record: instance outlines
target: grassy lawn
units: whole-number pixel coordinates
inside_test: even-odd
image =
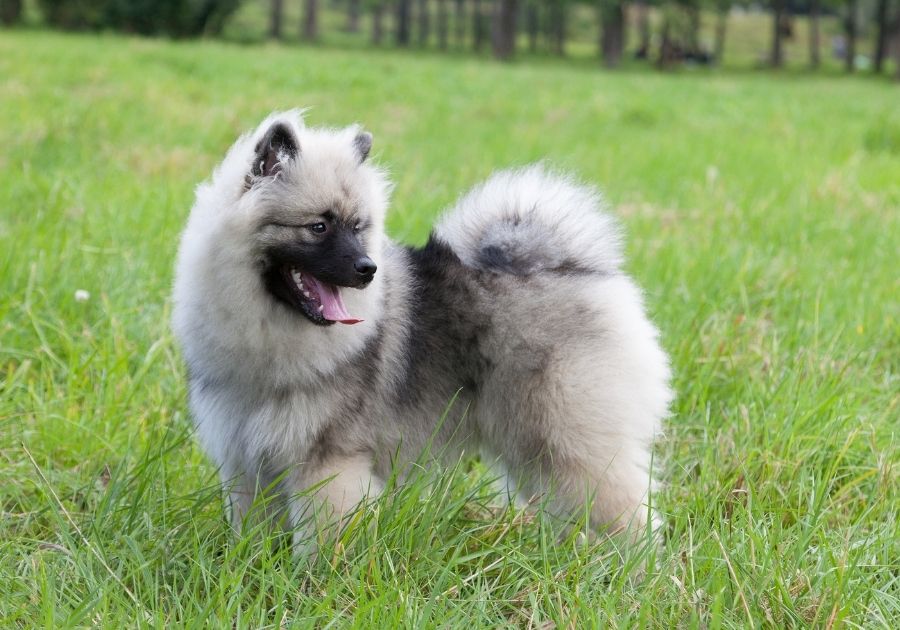
[[[0,627],[145,625],[422,627],[429,626],[514,627],[828,625],[896,628],[900,614],[900,191],[900,93],[895,85],[870,79],[740,73],[662,75],[638,71],[611,74],[564,63],[502,65],[470,59],[403,53],[155,41],[3,31],[0,44]],[[173,257],[195,184],[207,176],[234,138],[273,109],[308,105],[310,124],[364,123],[375,135],[374,159],[389,166],[396,183],[390,232],[398,239],[419,244],[439,210],[493,169],[544,158],[602,186],[628,231],[629,268],[642,285],[673,361],[678,398],[657,456],[665,484],[656,501],[666,520],[663,545],[618,556],[609,545],[555,539],[545,519],[497,508],[481,468],[470,460],[369,505],[312,568],[292,560],[283,539],[230,534],[213,470],[191,438],[182,365],[168,328]],[[646,564],[642,580],[630,568]]]

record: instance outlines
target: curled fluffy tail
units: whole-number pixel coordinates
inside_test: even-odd
[[[619,230],[613,218],[602,211],[604,206],[598,191],[579,184],[568,177],[550,172],[540,165],[522,169],[498,172],[462,197],[455,206],[440,220],[435,234],[450,246],[465,265],[485,270],[524,276],[543,271],[609,274],[616,272],[622,263]]]

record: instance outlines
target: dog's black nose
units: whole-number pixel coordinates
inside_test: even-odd
[[[360,276],[373,276],[377,268],[376,264],[368,257],[364,256],[356,260],[353,267]]]

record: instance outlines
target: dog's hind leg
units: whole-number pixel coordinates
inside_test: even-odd
[[[588,504],[591,527],[599,533],[627,532],[630,539],[640,538],[652,518],[648,504],[651,488],[651,446],[668,400],[668,388],[650,370],[638,371],[626,370],[620,365],[605,367],[597,360],[598,353],[585,345],[580,348],[559,348],[544,362],[542,371],[526,371],[516,368],[499,373],[484,387],[490,399],[479,401],[496,420],[481,427],[489,449],[500,456],[521,494],[527,497],[546,496],[551,510],[567,516],[576,515]],[[516,381],[519,396],[509,396],[511,381]]]
[[[291,494],[289,509],[290,524],[294,529],[294,553],[299,556],[313,556],[318,550],[318,534],[335,535],[344,519],[367,497],[379,494],[383,488],[383,482],[373,474],[371,455],[366,453],[331,455],[315,464],[303,463],[286,479],[286,488]]]
[[[640,539],[653,518],[649,503],[652,481],[649,466],[650,455],[647,446],[631,443],[625,436],[574,434],[569,436],[547,436],[544,440],[529,443],[523,450],[512,444],[508,444],[507,457],[515,462],[508,464],[511,476],[516,482],[517,496],[531,500],[544,499],[551,512],[562,517],[578,517],[587,508],[588,523],[594,531],[600,534],[624,534],[628,540]]]

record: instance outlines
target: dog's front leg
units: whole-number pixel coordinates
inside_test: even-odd
[[[379,494],[383,488],[383,482],[372,473],[372,457],[368,454],[331,456],[315,464],[302,464],[288,479],[292,495],[289,509],[290,523],[294,530],[293,541],[295,555],[312,557],[317,553],[319,535],[336,536],[344,519],[367,497]]]

